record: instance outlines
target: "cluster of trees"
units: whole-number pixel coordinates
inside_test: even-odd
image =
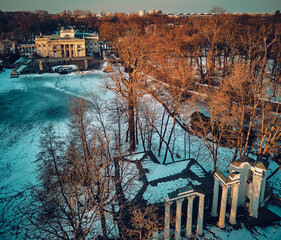
[[[69,124],[69,133],[63,137],[58,136],[51,125],[45,127],[41,143],[41,151],[37,156],[40,185],[32,188],[31,197],[18,209],[21,222],[22,232],[26,231],[25,237],[29,239],[101,239],[114,239],[119,236],[123,239],[148,239],[151,234],[161,228],[161,222],[155,206],[143,206],[134,199],[130,201],[125,196],[133,195],[134,187],[134,181],[138,180],[138,176],[132,173],[132,167],[126,163],[120,155],[122,150],[110,127],[105,124],[106,115],[103,102],[93,97],[93,103],[80,99],[75,99],[71,108],[74,117]]]
[[[6,12],[0,11],[0,25],[1,39],[7,39],[14,40],[20,43],[24,43],[33,42],[35,35],[44,34],[50,34],[55,32],[61,28],[59,27],[74,27],[78,30],[83,31],[88,31],[101,32],[104,36],[104,40],[112,40],[112,38],[116,32],[115,27],[117,27],[119,31],[126,31],[128,23],[137,22],[141,25],[143,20],[136,16],[128,16],[122,13],[117,13],[110,17],[105,17],[99,18],[94,14],[89,11],[84,11],[77,9],[72,12],[68,10],[57,14],[51,14],[44,10],[37,10],[33,12],[22,11],[12,12]],[[147,16],[144,25],[148,26],[152,23],[158,22],[159,24],[163,23],[163,19],[167,19],[167,17],[159,16]],[[103,28],[107,28],[106,32]],[[110,30],[114,31],[111,34]]]
[[[50,14],[44,10],[37,10],[33,12],[0,12],[0,30],[2,34],[1,38],[7,39],[14,40],[20,43],[24,43],[33,42],[35,35],[39,35],[41,33],[46,34],[50,34],[56,31],[63,26],[77,26],[81,30],[97,31],[97,18],[89,12],[85,13],[79,10],[75,10],[73,13],[70,11],[64,11],[59,14]],[[81,14],[85,14],[85,17],[81,18]]]
[[[186,131],[190,130],[188,124],[182,124],[178,121],[179,115],[184,113],[186,104],[198,109],[197,102],[204,102],[208,113],[208,124],[200,114],[197,115],[196,129],[201,128],[199,132],[211,153],[214,163],[214,171],[217,167],[219,147],[228,147],[234,150],[233,160],[245,155],[254,154],[259,158],[268,159],[273,151],[279,148],[279,140],[281,135],[280,114],[280,78],[281,64],[280,53],[281,23],[278,15],[268,16],[257,16],[220,14],[210,17],[193,17],[185,19],[169,20],[164,16],[160,17],[162,23],[147,21],[146,17],[142,18],[134,17],[128,23],[122,19],[110,28],[107,22],[100,26],[100,35],[114,45],[116,54],[122,62],[128,76],[121,72],[115,80],[115,87],[108,87],[123,95],[127,102],[130,143],[130,150],[134,151],[137,138],[135,132],[137,127],[139,111],[138,101],[141,94],[150,93],[164,106],[168,115],[173,118],[172,128],[166,133],[164,121],[158,129],[151,123],[151,128],[160,136],[159,150],[165,142],[167,149],[164,159],[165,163],[168,150],[172,154],[171,147],[173,131],[177,121]],[[162,85],[162,93],[159,87],[155,90],[155,82]],[[144,129],[139,128],[141,137]],[[194,135],[199,133],[193,128]],[[154,80],[147,83],[149,78]]]

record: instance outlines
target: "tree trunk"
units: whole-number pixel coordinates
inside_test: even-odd
[[[134,111],[134,102],[132,98],[130,97],[129,96],[128,103],[128,112],[129,120],[128,118],[129,132],[129,150],[131,152],[135,151],[136,147],[135,138],[135,128]]]
[[[102,229],[103,235],[103,239],[107,240],[105,239],[107,239],[107,235],[106,222],[104,211],[103,207],[101,205],[100,212],[100,218]]]

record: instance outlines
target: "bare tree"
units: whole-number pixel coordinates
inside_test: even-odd
[[[111,160],[108,156],[107,148],[109,143],[104,139],[104,135],[96,129],[91,126],[89,117],[86,112],[88,103],[81,100],[72,109],[74,117],[70,125],[71,131],[67,139],[62,139],[56,135],[51,126],[45,129],[44,136],[41,141],[42,147],[42,151],[38,156],[38,160],[40,172],[40,180],[43,186],[36,190],[33,201],[25,214],[28,216],[28,221],[34,226],[35,230],[33,233],[36,237],[45,238],[80,239],[84,239],[102,234],[105,240],[109,231],[106,221],[106,216],[116,198],[114,180],[114,168]],[[96,225],[100,222],[102,233],[95,233],[100,228]]]
[[[142,71],[147,55],[152,51],[151,44],[146,36],[141,35],[135,31],[131,30],[124,37],[120,37],[115,44],[118,56],[123,63],[125,73],[120,69],[117,75],[111,75],[113,82],[107,84],[107,88],[114,91],[122,96],[126,100],[127,104],[128,121],[129,141],[129,150],[133,152],[136,148],[136,141],[135,110],[136,101],[137,97],[143,94],[142,89],[144,76]]]
[[[213,6],[209,11],[210,13],[215,14],[223,14],[227,12],[227,10],[220,6]]]
[[[133,215],[131,219],[131,224],[132,228],[131,229],[127,229],[127,236],[131,239],[136,239],[143,240],[150,239],[153,233],[160,231],[158,230],[163,230],[163,226],[161,224],[161,217],[159,217],[157,213],[158,209],[154,206],[136,206],[138,207],[133,207],[132,212]]]

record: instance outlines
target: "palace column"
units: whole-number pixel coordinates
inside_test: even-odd
[[[199,200],[198,212],[197,227],[197,233],[198,235],[202,235],[203,233],[203,225],[204,209],[204,199],[205,195],[201,194],[203,195],[200,195]]]
[[[219,180],[214,174],[214,185],[213,194],[212,209],[211,214],[213,217],[217,217],[218,215],[217,209],[218,205],[218,201],[219,187]]]
[[[252,195],[251,202],[252,200],[251,207],[250,216],[252,216],[256,218],[258,218],[258,214],[259,202],[260,194],[262,179],[263,179],[261,175],[254,172],[253,175],[252,186]]]
[[[68,47],[69,57],[71,57],[71,44],[68,44]]]
[[[222,192],[221,203],[219,219],[218,225],[220,228],[224,228],[225,226],[225,216],[226,210],[227,198],[227,194],[229,186],[222,184]]]
[[[166,200],[165,203],[165,212],[164,227],[164,238],[165,240],[169,240],[170,238],[170,212],[171,202],[170,202]]]
[[[236,224],[237,205],[238,200],[239,188],[240,183],[239,182],[237,183],[232,184],[233,191],[232,194],[232,198],[231,209],[229,222],[232,224]]]
[[[175,234],[175,238],[176,240],[180,240],[181,238],[181,224],[182,208],[182,203],[184,199],[179,199],[177,200],[176,215],[176,219]]]
[[[66,44],[63,44],[64,48],[64,56],[62,57],[66,57]]]
[[[193,207],[193,202],[195,198],[195,195],[191,195],[193,196],[189,196],[188,199],[187,215],[186,230],[186,237],[189,238],[191,237],[192,233],[192,223]]]

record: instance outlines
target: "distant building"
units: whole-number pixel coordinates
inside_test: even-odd
[[[139,12],[139,16],[144,16],[146,14],[146,10],[140,10]]]
[[[158,10],[152,9],[153,10],[149,10],[149,14],[151,15],[156,14],[162,14],[162,10]]]
[[[37,54],[44,56],[55,57],[82,57],[87,55],[98,54],[99,52],[99,37],[97,34],[81,33],[76,33],[74,29],[67,29],[61,28],[60,34],[54,35],[41,35],[35,38],[35,42],[36,50]]]
[[[113,14],[110,12],[106,12],[108,13],[105,13],[106,18],[107,17],[111,17]]]
[[[98,13],[97,16],[98,17],[104,17],[105,16],[105,12],[102,11]]]

